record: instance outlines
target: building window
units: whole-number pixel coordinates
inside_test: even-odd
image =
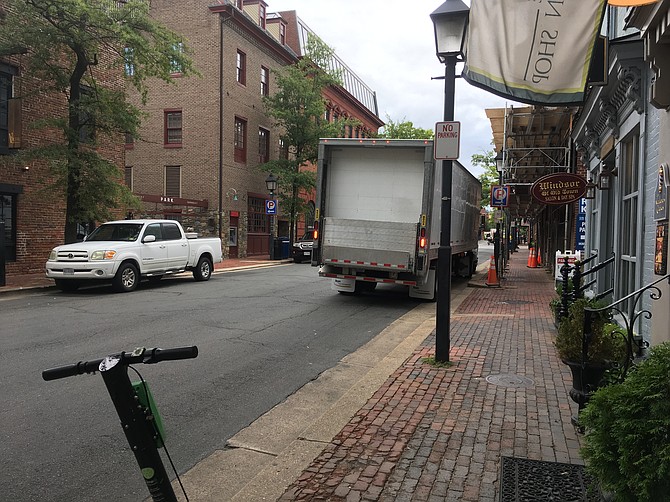
[[[246,145],[247,121],[236,116],[235,120],[234,141],[234,158],[235,162],[246,163],[246,154],[247,150]]]
[[[125,147],[126,149],[130,149],[134,148],[134,138],[132,134],[130,133],[125,133]]]
[[[280,22],[279,27],[279,36],[281,45],[285,45],[286,43],[286,25]]]
[[[259,2],[259,24],[264,30],[266,27],[266,9],[265,5],[261,2]]]
[[[8,153],[11,141],[10,140],[10,105],[13,95],[13,78],[16,74],[16,70],[8,65],[0,64],[0,154],[4,153]]]
[[[246,54],[238,49],[237,53],[236,68],[236,76],[237,82],[243,85],[246,85]]]
[[[265,163],[269,161],[270,139],[270,133],[267,129],[259,128],[259,151],[258,149],[259,157],[259,163]]]
[[[181,74],[183,70],[181,63],[175,58],[171,58],[170,67],[171,74]],[[183,43],[179,42],[173,46],[173,51],[177,54],[181,55],[183,52]]]
[[[5,257],[7,261],[16,261],[16,224],[17,212],[17,194],[4,192],[4,194],[0,185],[0,221],[5,223],[4,224]]]
[[[249,197],[248,208],[248,233],[267,233],[269,228],[268,217],[265,213],[265,199]]]
[[[172,147],[180,147],[182,144],[182,110],[166,110],[164,113],[164,123],[165,127],[164,134],[164,145]]]
[[[177,197],[181,197],[181,166],[165,166],[165,196]]]
[[[263,66],[261,66],[260,80],[261,84],[260,91],[261,89],[261,95],[265,96],[269,96],[269,69]]]
[[[134,65],[134,53],[132,48],[125,47],[124,50],[124,72],[126,76],[132,76],[135,74]]]
[[[639,190],[639,137],[637,133],[622,141],[619,172],[621,193],[620,234],[619,238],[620,246],[620,261],[617,297],[621,298],[631,293],[636,289],[637,261]],[[626,305],[625,311],[632,306],[629,299],[629,305]]]
[[[284,138],[280,138],[279,143],[279,158],[286,160],[288,160],[289,156],[289,148],[287,143],[285,139]]]
[[[242,10],[243,8],[243,0],[235,0],[235,3],[238,9]]]
[[[125,167],[124,176],[124,181],[125,185],[129,188],[129,190],[133,191],[133,167],[131,166],[127,166]]]

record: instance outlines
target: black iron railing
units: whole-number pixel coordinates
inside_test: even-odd
[[[637,359],[643,357],[644,351],[649,345],[643,338],[634,334],[634,326],[643,315],[647,319],[652,318],[652,313],[646,309],[639,309],[639,303],[645,292],[649,292],[650,299],[657,302],[662,296],[661,290],[657,285],[665,280],[670,284],[670,273],[604,307],[598,308],[584,308],[583,344],[582,349],[582,364],[586,364],[589,344],[593,335],[592,323],[597,313],[611,310],[619,313],[624,324],[621,331],[614,331],[625,337],[627,348],[627,355],[619,379],[624,379],[631,364]],[[628,305],[628,312],[624,313],[621,309],[620,305]]]
[[[570,303],[584,296],[584,292],[596,283],[595,275],[590,282],[583,284],[584,278],[592,275],[609,265],[614,263],[615,258],[614,255],[583,272],[584,266],[589,264],[599,257],[597,253],[584,260],[575,262],[574,266],[568,265],[568,257],[566,257],[564,265],[560,267],[562,285],[561,298],[561,305],[558,311],[558,316],[559,320],[568,316]],[[613,293],[613,288],[599,294],[594,298],[601,299]],[[572,289],[570,289],[570,275],[572,271]]]

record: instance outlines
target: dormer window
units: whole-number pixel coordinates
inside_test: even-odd
[[[243,9],[243,0],[236,0],[235,3],[236,3],[236,7],[241,10]]]
[[[261,1],[259,4],[259,24],[264,30],[266,27],[266,6]]]
[[[279,26],[279,40],[282,46],[286,44],[286,26],[284,23],[280,23]]]

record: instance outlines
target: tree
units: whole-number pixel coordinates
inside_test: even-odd
[[[478,178],[482,185],[482,198],[481,205],[482,207],[489,206],[491,200],[490,196],[491,192],[491,186],[499,183],[499,174],[497,170],[495,158],[496,152],[494,151],[489,151],[482,154],[473,154],[471,158],[471,164],[484,170],[484,171]]]
[[[432,139],[434,135],[434,131],[430,129],[425,129],[414,127],[413,123],[403,118],[402,121],[395,122],[386,114],[386,122],[383,133],[381,133],[378,137],[390,139]]]
[[[292,243],[297,237],[297,218],[306,208],[306,200],[300,196],[304,193],[308,193],[315,188],[315,173],[303,168],[309,164],[316,164],[319,139],[323,137],[342,137],[346,126],[353,126],[357,124],[355,120],[340,118],[331,122],[325,119],[326,102],[322,94],[325,87],[341,85],[341,80],[336,72],[322,70],[330,67],[333,56],[333,50],[315,36],[309,34],[306,46],[306,54],[294,64],[278,70],[276,74],[277,93],[265,98],[266,110],[281,130],[280,139],[290,153],[287,157],[270,161],[260,166],[261,171],[274,173],[278,179],[279,191],[278,196],[284,213],[289,215],[290,235]]]
[[[65,97],[67,104],[62,116],[51,117],[33,126],[59,129],[62,133],[63,143],[43,145],[26,150],[23,154],[27,159],[43,159],[48,162],[54,180],[50,187],[66,199],[65,243],[75,242],[77,223],[110,219],[113,208],[137,206],[138,201],[122,182],[122,176],[118,167],[101,153],[101,146],[122,142],[123,133],[136,137],[141,115],[139,110],[127,102],[123,75],[140,94],[143,104],[147,98],[146,80],[154,76],[170,83],[172,73],[178,70],[184,77],[195,72],[191,60],[180,36],[163,27],[149,15],[149,1],[143,0],[5,0],[5,17],[0,22],[0,54],[14,54],[18,49],[25,57],[26,65],[23,76],[39,83],[38,93],[58,93]],[[116,78],[120,85],[107,85]]]

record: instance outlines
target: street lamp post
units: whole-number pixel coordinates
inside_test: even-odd
[[[275,260],[274,243],[275,240],[274,235],[274,213],[270,213],[270,225],[269,248],[269,254],[270,260]],[[268,190],[270,196],[270,200],[274,200],[275,193],[278,184],[277,179],[271,172],[265,180],[267,190]],[[276,210],[276,204],[275,207],[275,212]]]
[[[430,16],[434,26],[437,57],[445,66],[444,122],[453,121],[454,113],[456,63],[464,60],[463,48],[469,15],[469,7],[460,0],[447,0],[437,9]],[[450,306],[452,261],[451,234],[452,160],[442,160],[442,190],[440,246],[438,250],[438,278],[436,325],[436,346],[435,361],[448,363],[450,347]]]

